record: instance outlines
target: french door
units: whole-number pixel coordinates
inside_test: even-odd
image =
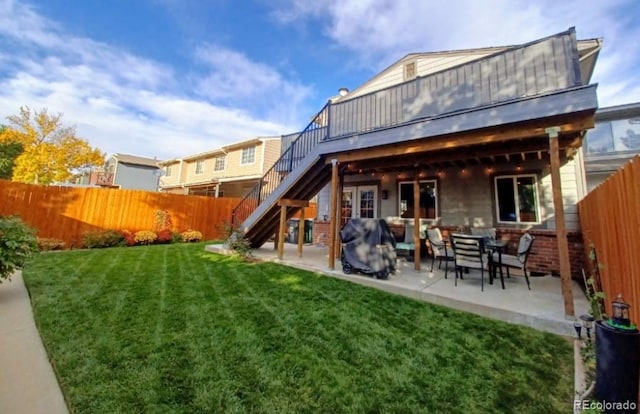
[[[346,187],[343,188],[342,200],[341,204],[342,210],[342,219],[344,224],[349,218],[376,218],[378,201],[377,186],[373,185],[368,186]]]

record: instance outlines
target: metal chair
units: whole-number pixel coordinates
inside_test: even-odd
[[[502,267],[506,268],[507,272],[507,277],[510,277],[509,269],[518,269],[523,271],[529,291],[531,289],[530,284],[527,267],[527,260],[530,253],[533,242],[536,239],[528,233],[524,233],[520,238],[516,255],[502,254],[501,257],[501,263],[498,263],[498,259],[497,253],[493,253],[493,262]]]
[[[427,239],[431,247],[432,254],[431,269],[432,273],[436,258],[439,259],[439,269],[441,269],[442,260],[445,260],[445,278],[447,278],[448,272],[448,262],[454,259],[453,252],[450,247],[447,246],[448,242],[443,239],[441,232],[439,228],[427,229]]]
[[[405,256],[408,261],[413,261],[415,253],[414,232],[415,225],[407,223],[405,226],[404,241],[396,243],[396,252],[401,256]],[[423,258],[425,254],[424,244],[425,243],[421,242],[421,249],[420,254]],[[421,225],[420,232],[420,239],[423,240],[424,238],[424,226]]]
[[[453,234],[451,238],[455,265],[456,278],[455,279],[455,286],[457,286],[457,280],[459,276],[462,280],[462,272],[466,269],[477,269],[481,271],[481,290],[484,291],[484,271],[488,270],[488,258],[486,255],[484,247],[484,238],[481,236],[473,235]]]

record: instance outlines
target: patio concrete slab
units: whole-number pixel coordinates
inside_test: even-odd
[[[501,289],[499,279],[491,286],[486,273],[484,291],[480,291],[480,271],[472,270],[454,287],[455,277],[450,268],[448,279],[444,278],[444,262],[440,270],[437,265],[431,272],[431,258],[423,259],[420,271],[414,271],[414,264],[403,259],[399,260],[398,270],[386,280],[378,280],[365,275],[357,274],[346,275],[342,271],[340,260],[336,258],[336,270],[328,269],[328,247],[312,245],[304,246],[302,257],[298,257],[297,245],[285,243],[283,259],[279,260],[272,244],[268,243],[261,248],[252,250],[253,255],[260,260],[278,262],[286,265],[319,273],[424,301],[476,314],[565,336],[574,336],[573,319],[565,316],[560,278],[551,276],[531,277],[531,290],[528,290],[523,275],[512,275],[510,279],[505,276],[505,290]],[[573,288],[575,315],[588,314],[588,302],[580,286],[573,281]],[[206,246],[207,251],[222,254],[230,254],[222,244]]]
[[[3,282],[0,286],[0,351],[0,407],[0,413],[59,414],[65,414],[69,412],[66,406],[63,396],[52,367],[49,361],[34,320],[29,296],[20,273],[12,275],[12,280]]]

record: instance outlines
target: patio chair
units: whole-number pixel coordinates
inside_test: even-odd
[[[447,278],[448,272],[448,262],[454,260],[453,252],[447,241],[443,239],[440,229],[436,227],[436,228],[427,229],[427,239],[431,247],[432,254],[431,269],[432,273],[435,260],[439,259],[439,269],[441,269],[442,260],[445,260],[445,278]]]
[[[412,224],[406,224],[405,227],[404,238],[403,242],[396,242],[396,251],[398,255],[406,257],[408,261],[413,261],[415,254],[414,231],[415,226]],[[425,246],[421,242],[421,257],[425,256]],[[423,240],[424,238],[424,230],[421,225],[421,230],[420,239]]]
[[[484,291],[484,271],[488,270],[488,258],[486,255],[484,247],[484,238],[481,236],[473,235],[453,234],[451,240],[453,250],[456,276],[455,281],[455,286],[457,286],[457,280],[459,276],[462,280],[462,274],[465,269],[476,269],[481,271],[481,290]]]
[[[493,253],[493,262],[507,270],[507,277],[510,277],[509,269],[518,269],[523,271],[528,288],[530,291],[530,282],[527,267],[527,260],[530,253],[533,242],[535,238],[528,233],[524,233],[520,238],[516,255],[502,254],[501,257],[501,263],[498,263],[498,257],[497,253]]]

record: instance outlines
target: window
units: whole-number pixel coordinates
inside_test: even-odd
[[[172,171],[172,165],[167,165],[165,168],[165,176],[167,177],[171,177]]]
[[[225,157],[223,156],[219,156],[221,157],[216,157],[215,162],[214,171],[223,171],[225,167]]]
[[[254,163],[255,161],[255,147],[251,147],[249,148],[244,148],[242,149],[241,160],[241,165],[250,164]]]
[[[196,175],[200,175],[204,173],[204,160],[197,160],[196,162],[195,169],[195,173]]]
[[[437,216],[437,205],[436,201],[437,195],[437,184],[435,180],[428,180],[419,182],[420,192],[420,198],[419,202],[420,206],[420,218],[430,219],[434,220]],[[414,218],[414,196],[413,182],[399,182],[399,215],[403,218]]]
[[[596,123],[595,128],[588,132],[586,138],[586,143],[587,153],[591,155],[598,154],[602,154],[625,151],[636,151],[640,150],[640,117],[602,122]]]
[[[536,180],[535,175],[516,175],[512,176],[500,176],[495,178],[495,188],[497,211],[498,222],[505,223],[532,223],[539,222],[538,200]]]
[[[417,74],[416,69],[416,62],[414,61],[415,62],[410,62],[405,64],[404,67],[404,80],[410,80],[416,78]]]

